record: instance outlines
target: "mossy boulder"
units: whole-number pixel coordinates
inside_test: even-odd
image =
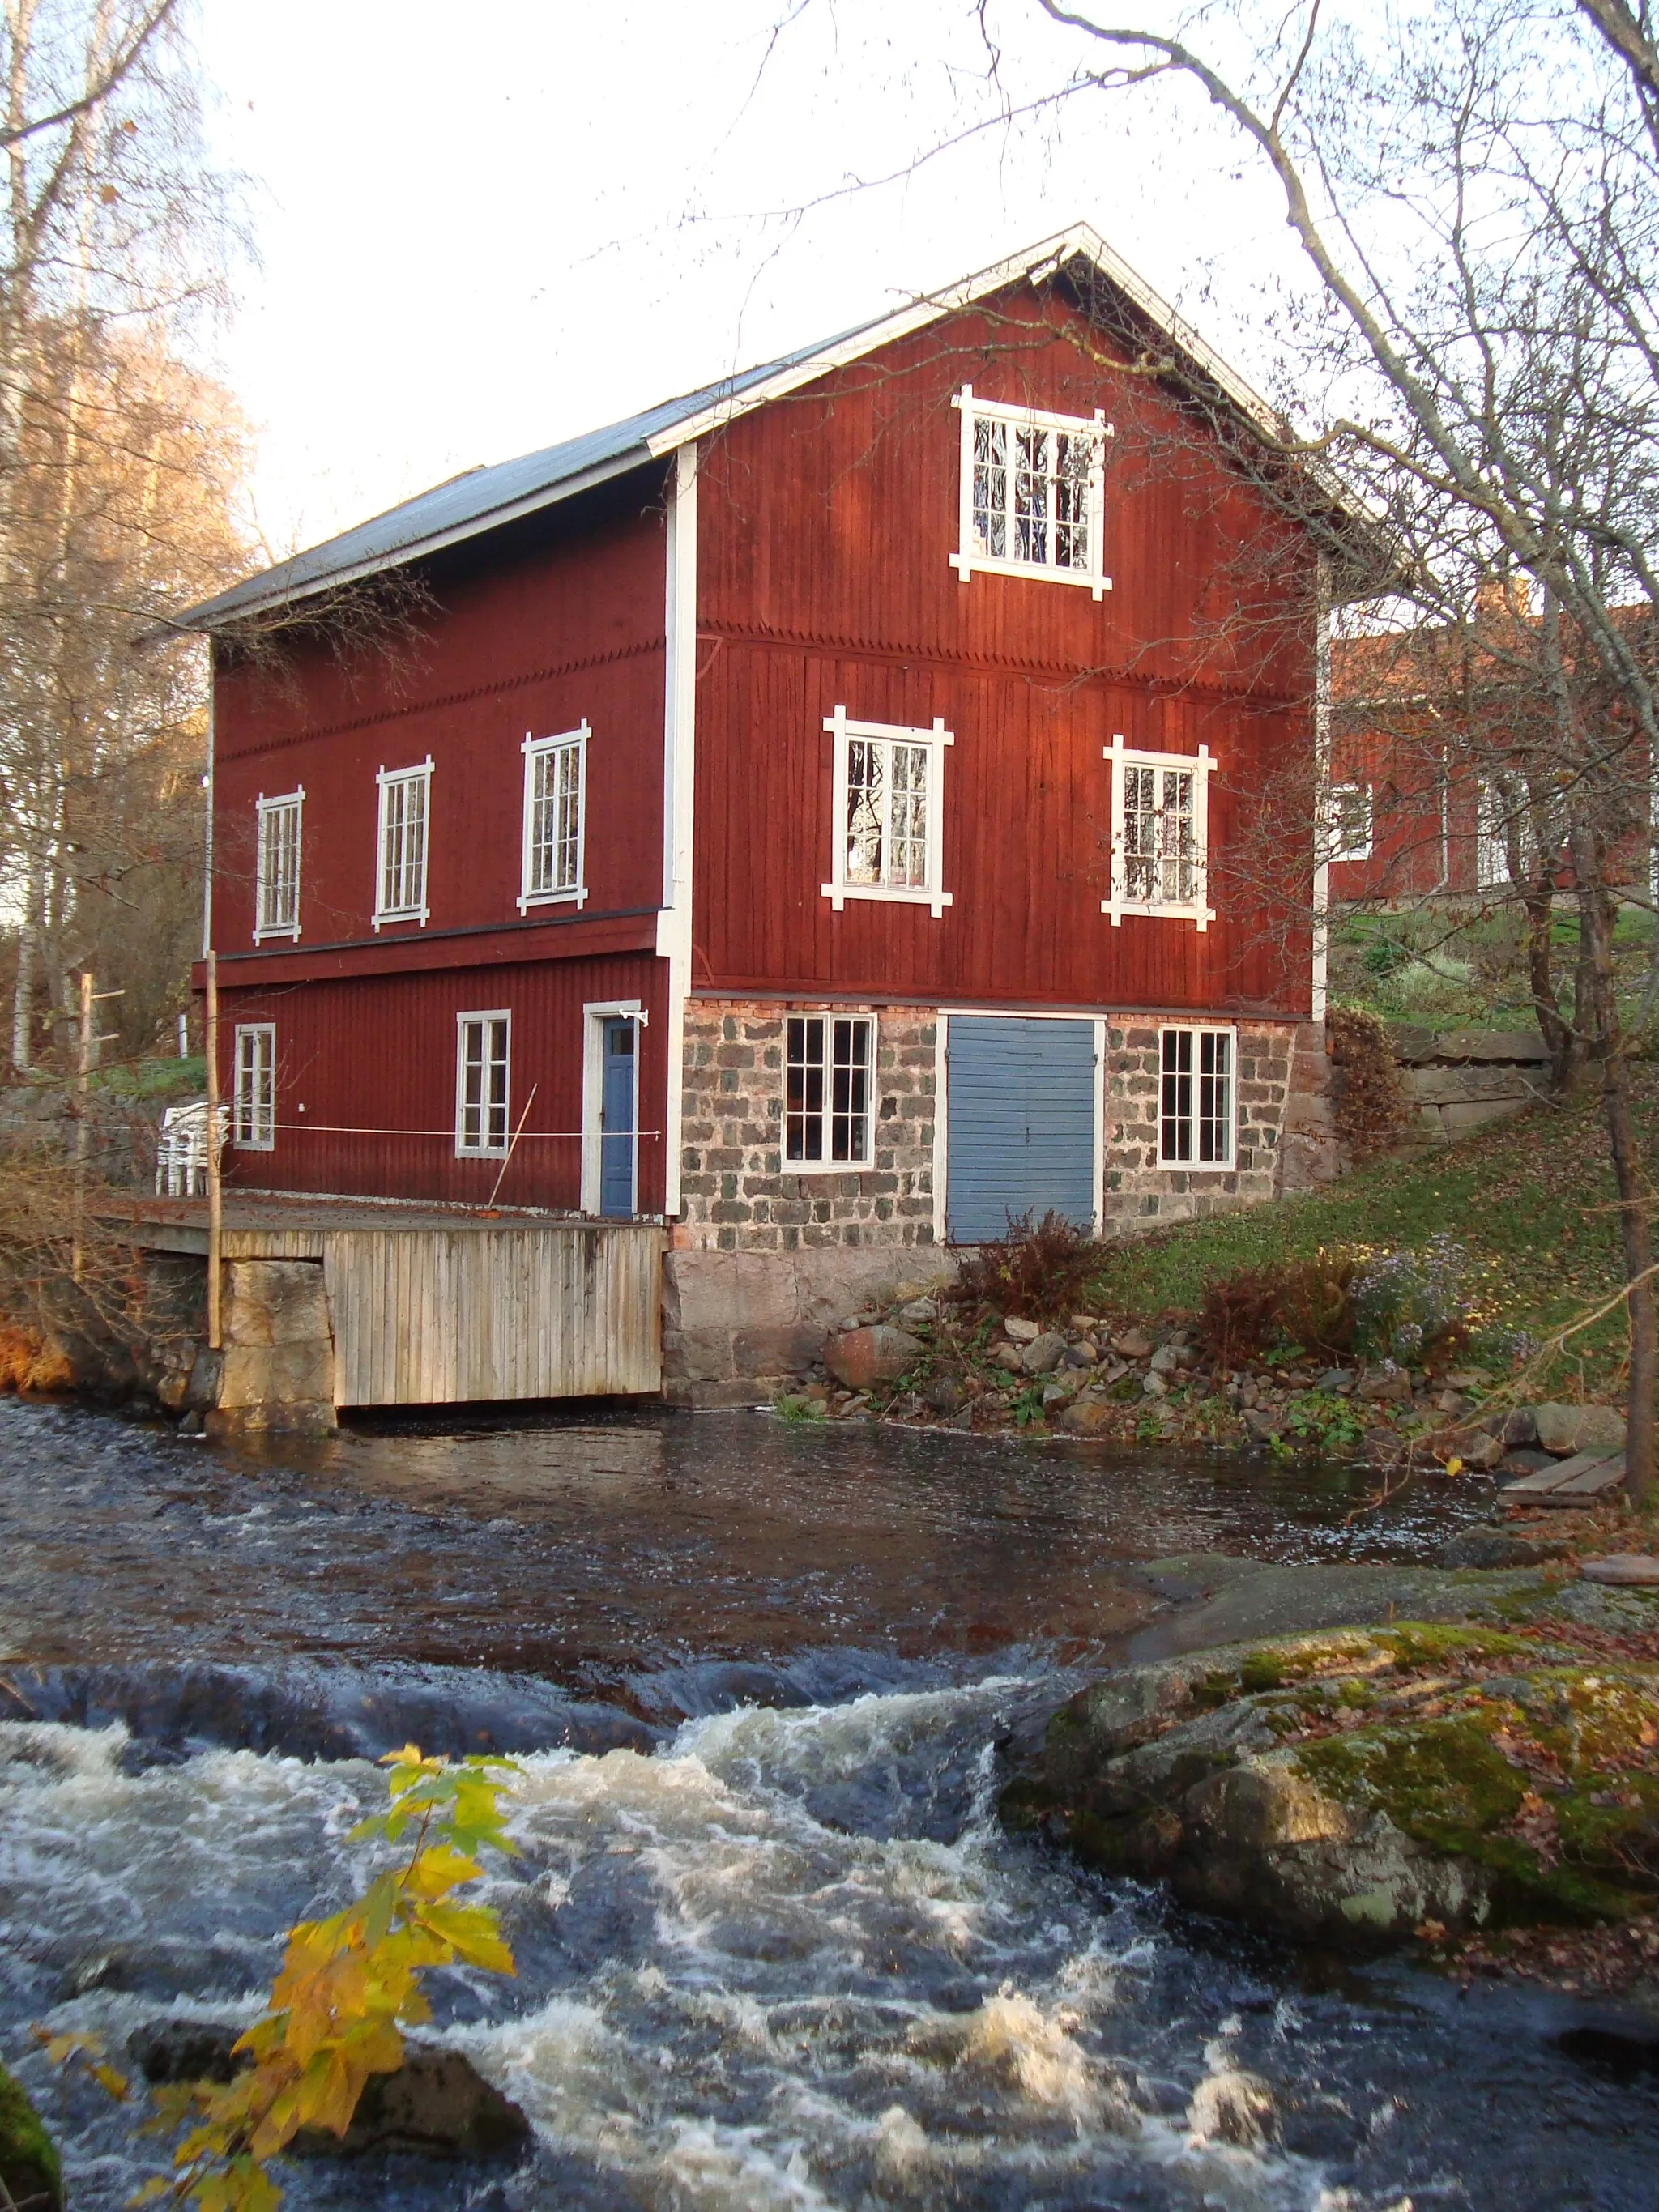
[[[1574,1648],[1476,1626],[1405,1623],[1241,1646],[1125,1670],[1084,1689],[1050,1723],[1038,1763],[1003,1793],[1003,1817],[1013,1827],[1042,1826],[1103,1870],[1166,1880],[1185,1903],[1321,1940],[1394,1940],[1431,1921],[1454,1931],[1486,1924],[1616,1921],[1659,1904],[1659,1666],[1585,1656]]]
[[[58,2154],[21,2087],[0,2065],[0,2179],[19,2212],[60,2212],[64,2201]]]

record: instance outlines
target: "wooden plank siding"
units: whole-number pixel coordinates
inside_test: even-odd
[[[700,471],[695,987],[716,994],[824,992],[1017,1005],[1170,1007],[1306,1017],[1310,978],[1305,882],[1267,896],[1257,854],[1228,900],[1225,866],[1270,790],[1291,790],[1310,755],[1311,556],[1158,393],[1089,357],[1060,307],[1023,288],[739,420],[711,440]],[[963,586],[948,562],[957,544],[961,415],[950,401],[965,382],[981,396],[1115,422],[1106,480],[1106,597],[1065,582],[979,574]],[[944,757],[944,885],[955,902],[939,920],[912,907],[860,901],[830,912],[831,744],[822,720],[840,702],[855,718],[924,727],[940,716],[956,739]],[[1117,731],[1133,744],[1187,753],[1206,743],[1220,764],[1211,785],[1212,927],[1132,915],[1116,930],[1099,909],[1109,880],[1110,774],[1102,750]]]
[[[515,1128],[536,1084],[535,1103],[500,1191],[500,1203],[575,1211],[580,1203],[583,1005],[639,1000],[648,1018],[640,1036],[639,1207],[647,1212],[662,1207],[667,1016],[664,964],[645,951],[611,957],[521,961],[497,967],[375,975],[222,994],[221,1080],[230,1095],[236,1024],[270,1021],[276,1027],[276,1137],[275,1151],[225,1151],[227,1180],[242,1187],[488,1203],[501,1160],[454,1157],[456,1014],[505,1008],[512,1013],[509,1121]],[[421,1137],[367,1134],[397,1129],[435,1132]]]

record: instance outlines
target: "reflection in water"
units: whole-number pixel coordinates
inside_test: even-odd
[[[1150,1600],[1129,1564],[1181,1549],[1369,1557],[1421,1552],[1471,1510],[1455,1493],[1429,1492],[1350,1527],[1353,1478],[1334,1472],[1002,1448],[866,1431],[817,1434],[744,1416],[352,1434],[319,1449],[240,1458],[78,1413],[0,1404],[0,2043],[69,2140],[74,2203],[114,2212],[155,2159],[123,2112],[49,2071],[26,2037],[32,2019],[121,2037],[158,2013],[246,2017],[290,1920],[338,1901],[365,1870],[347,1831],[384,1785],[363,1755],[407,1732],[456,1750],[482,1738],[522,1747],[526,1773],[512,1817],[521,1854],[490,1883],[520,1962],[518,1980],[445,1977],[435,2026],[523,2104],[538,2130],[534,2160],[512,2173],[394,2160],[284,2172],[291,2206],[526,2212],[550,2205],[686,2212],[916,2206],[1061,2212],[1638,2212],[1659,2204],[1659,2087],[1648,2071],[1573,2062],[1559,2040],[1595,2026],[1566,2004],[1494,1990],[1466,1997],[1407,1968],[1327,1973],[1001,1834],[992,1811],[1005,1741],[1048,1711],[1090,1653],[1142,1617]]]

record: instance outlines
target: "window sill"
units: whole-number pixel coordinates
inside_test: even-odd
[[[266,1143],[246,1139],[234,1139],[231,1143],[234,1150],[268,1153],[276,1151],[274,1139]]]
[[[785,1158],[780,1169],[781,1175],[797,1176],[842,1175],[872,1173],[875,1171],[874,1159],[830,1162],[792,1160]]]
[[[501,1161],[509,1157],[507,1148],[472,1148],[456,1146],[454,1156],[458,1160]]]
[[[257,928],[252,933],[252,940],[256,945],[280,939],[299,942],[301,933],[298,922],[289,925]]]
[[[1235,1162],[1168,1160],[1160,1158],[1157,1164],[1158,1171],[1191,1174],[1230,1174],[1237,1171]]]
[[[391,924],[416,924],[422,927],[425,927],[429,917],[429,908],[423,907],[419,908],[398,909],[375,913],[372,918],[372,927],[377,933],[384,926]]]
[[[941,918],[944,908],[953,904],[952,894],[920,888],[840,884],[823,884],[820,895],[830,899],[833,911],[840,912],[848,899],[927,907],[934,918]]]
[[[949,556],[949,564],[957,571],[961,581],[965,585],[975,572],[1078,586],[1089,589],[1097,602],[1113,588],[1112,579],[1103,574],[1009,560],[975,552],[965,554],[958,551]]]
[[[1153,903],[1139,901],[1114,898],[1101,902],[1101,912],[1109,916],[1112,927],[1119,927],[1126,915],[1153,919],[1192,921],[1200,933],[1206,933],[1208,923],[1216,919],[1216,910],[1198,903]]]
[[[585,887],[564,890],[522,894],[516,902],[519,912],[522,915],[533,908],[559,905],[574,904],[579,908],[585,904],[589,896],[588,890]]]

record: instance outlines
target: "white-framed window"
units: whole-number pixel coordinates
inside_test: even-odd
[[[503,1009],[457,1015],[456,1152],[459,1157],[505,1157],[508,1148],[508,1108],[510,1067],[510,1013]]]
[[[524,757],[523,842],[520,912],[538,905],[563,902],[585,903],[587,894],[584,879],[584,834],[586,746],[591,730],[585,719],[574,731],[538,738],[527,732],[521,749]]]
[[[1476,889],[1509,889],[1510,883],[1508,837],[1510,807],[1500,786],[1482,780],[1477,789]]]
[[[788,1016],[786,1020],[784,1171],[869,1168],[872,1165],[877,1022],[873,1015],[823,1013]]]
[[[1328,860],[1334,865],[1368,861],[1373,854],[1372,786],[1368,782],[1338,783],[1330,788],[1328,810]]]
[[[373,927],[377,930],[386,921],[413,921],[424,926],[430,914],[427,896],[429,802],[433,762],[429,756],[422,763],[410,768],[378,771],[379,817],[377,854],[377,896]]]
[[[942,752],[955,741],[939,718],[927,730],[851,720],[839,703],[823,724],[834,740],[831,879],[820,888],[837,912],[849,897],[926,905],[936,919],[953,900],[942,887]]]
[[[253,937],[256,943],[272,938],[287,937],[297,940],[300,936],[299,903],[304,789],[300,787],[291,793],[269,798],[260,793],[257,804],[256,908]]]
[[[234,1033],[234,1070],[233,1092],[233,1139],[240,1149],[271,1150],[275,1148],[275,1030],[272,1024],[237,1024]]]
[[[1203,744],[1195,755],[1164,754],[1131,749],[1115,734],[1103,756],[1112,765],[1111,889],[1101,908],[1118,927],[1127,913],[1191,920],[1202,933],[1216,915],[1207,902],[1207,785],[1217,762]]]
[[[1072,582],[1088,586],[1097,601],[1112,585],[1103,570],[1104,454],[1114,429],[1100,409],[1091,417],[1074,417],[983,399],[965,385],[951,403],[961,410],[959,547],[949,558],[964,585],[976,570]]]
[[[1159,1166],[1227,1170],[1234,1165],[1237,1036],[1232,1027],[1167,1026],[1161,1029],[1158,1132]]]

